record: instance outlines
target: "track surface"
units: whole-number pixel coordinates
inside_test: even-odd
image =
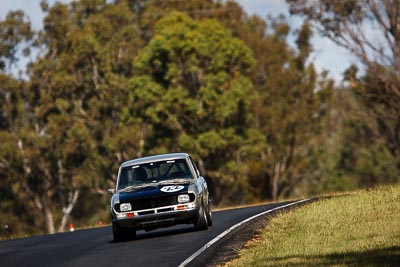
[[[168,228],[163,228],[150,232],[138,231],[136,239],[130,241],[118,243],[113,243],[111,226],[50,235],[46,235],[0,242],[0,252],[1,266],[80,266],[91,267],[110,266],[117,264],[124,266],[177,266],[208,242],[232,226],[256,214],[287,204],[292,202],[284,202],[231,210],[213,212],[213,226],[205,231],[194,231],[192,225],[184,225]]]

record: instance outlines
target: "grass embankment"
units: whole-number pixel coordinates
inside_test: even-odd
[[[272,218],[266,227],[258,237],[250,243],[249,248],[240,252],[240,258],[228,263],[227,266],[400,266],[400,186],[394,186],[359,192],[346,196],[321,200]]]

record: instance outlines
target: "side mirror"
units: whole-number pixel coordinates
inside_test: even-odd
[[[108,189],[108,193],[111,194],[115,194],[115,192],[116,192],[114,188],[110,189]]]

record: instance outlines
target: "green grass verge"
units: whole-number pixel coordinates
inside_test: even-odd
[[[240,251],[240,257],[226,264],[226,266],[400,266],[400,186],[390,186],[377,189],[358,192],[347,196],[321,200],[286,213],[282,213],[272,219],[258,237],[250,243],[249,248]]]

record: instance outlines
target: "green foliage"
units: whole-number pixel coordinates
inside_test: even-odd
[[[241,40],[233,37],[231,33],[215,20],[208,20],[196,21],[182,13],[173,13],[159,21],[155,26],[154,36],[149,43],[138,55],[135,61],[135,67],[141,75],[134,77],[131,81],[132,101],[130,107],[140,107],[137,111],[147,124],[155,124],[154,131],[154,138],[149,142],[156,145],[148,151],[152,154],[161,151],[187,151],[191,153],[207,167],[206,172],[210,171],[218,178],[218,183],[222,185],[226,182],[225,174],[229,158],[233,156],[242,143],[242,137],[238,135],[248,125],[251,100],[250,92],[252,87],[251,81],[246,77],[254,63],[252,53]]]
[[[385,138],[374,139],[374,133],[387,131],[394,125],[364,120],[370,114],[358,104],[376,101],[363,97],[381,85],[366,75],[363,87],[355,69],[345,75],[356,87],[342,90],[353,94],[340,95],[326,73],[318,74],[310,61],[312,28],[307,22],[297,31],[296,48],[289,46],[286,39],[293,30],[282,16],[265,20],[256,16],[248,17],[237,3],[199,0],[187,1],[129,1],[80,0],[67,4],[57,3],[51,6],[43,2],[42,8],[46,14],[43,30],[34,35],[22,12],[13,12],[2,22],[0,61],[9,65],[16,62],[15,53],[24,42],[41,50],[40,56],[28,66],[28,81],[19,81],[7,73],[0,73],[0,189],[1,211],[8,216],[0,218],[0,224],[11,223],[17,233],[62,232],[69,221],[87,225],[101,220],[106,223],[109,202],[106,189],[113,187],[119,166],[125,160],[153,154],[184,151],[192,154],[202,173],[210,183],[214,202],[220,205],[239,204],[268,199],[355,188],[373,184],[398,181],[398,163]],[[379,115],[386,112],[385,105],[379,102]]]
[[[4,21],[0,21],[0,71],[9,70],[12,65],[16,63],[18,59],[16,54],[20,47],[24,42],[28,42],[33,38],[33,33],[30,27],[30,23],[26,21],[24,13],[20,10],[16,11],[12,11],[8,13]],[[29,46],[23,49],[24,55],[29,55]]]
[[[387,168],[394,172],[390,177],[398,177],[394,179],[381,174],[389,181],[398,180],[399,174],[399,168],[398,161],[393,159],[399,158],[400,152],[400,97],[399,88],[400,80],[399,76],[400,70],[398,62],[400,55],[400,33],[399,29],[400,19],[397,15],[400,10],[400,5],[391,1],[382,1],[372,0],[367,2],[361,1],[296,1],[288,0],[291,12],[308,18],[318,31],[331,40],[346,49],[359,60],[363,66],[361,75],[356,66],[351,66],[344,74],[345,87],[353,93],[364,112],[364,125],[359,128],[359,124],[355,126],[359,134],[366,135],[370,145],[363,150],[359,150],[362,164],[366,164],[371,172],[370,177],[365,177],[365,184],[372,184],[376,183],[377,172],[386,172]],[[373,37],[367,29],[372,25],[376,25],[376,30]],[[385,167],[377,170],[371,166],[378,166],[382,163]],[[374,150],[375,156],[365,156]],[[355,172],[361,171],[363,167]],[[351,138],[352,141],[358,138]]]

